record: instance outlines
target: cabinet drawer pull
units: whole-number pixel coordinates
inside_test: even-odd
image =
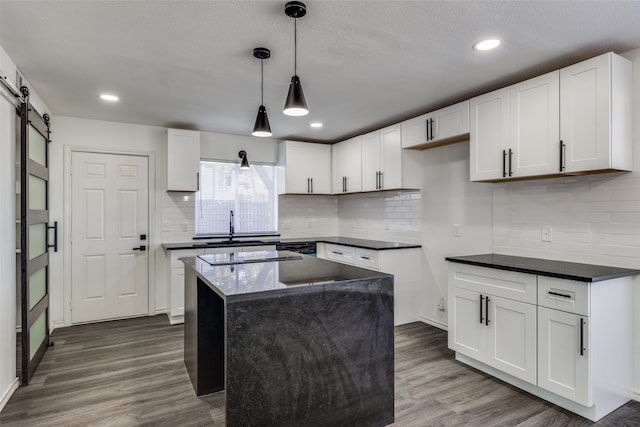
[[[551,291],[549,291],[548,294],[560,297],[567,298],[571,299],[571,295],[564,294]]]
[[[361,259],[369,260],[372,259],[368,256],[361,256]]]
[[[483,309],[484,296],[482,295],[480,295],[480,324],[484,324]]]
[[[490,300],[488,296],[486,297],[485,298],[485,325],[488,326],[490,321],[489,318],[489,302]]]
[[[333,251],[332,252],[333,254],[338,255],[343,255],[343,252]]]
[[[506,158],[507,154],[506,150],[502,150],[503,152],[502,170],[502,174],[503,178],[506,177]]]
[[[585,349],[584,346],[584,328],[585,322],[583,318],[580,318],[580,355],[583,356],[584,356]]]

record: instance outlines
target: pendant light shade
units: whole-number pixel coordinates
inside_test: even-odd
[[[285,4],[285,14],[294,19],[294,75],[292,76],[290,85],[284,108],[283,113],[290,116],[303,116],[309,113],[302,87],[300,79],[297,74],[297,19],[306,15],[306,5],[298,1],[291,1]]]
[[[268,137],[272,135],[266,109],[264,105],[260,105],[258,111],[256,119],[252,133],[253,136],[260,137]]]
[[[260,47],[254,49],[253,52],[254,57],[261,60],[261,104],[259,107],[253,130],[251,135],[258,137],[270,137],[272,134],[264,102],[264,75],[263,60],[270,57],[270,49]],[[245,162],[247,169],[249,167],[245,155],[241,168],[245,168]]]
[[[284,114],[291,116],[303,116],[309,113],[299,76],[295,75],[292,77],[286,101],[284,111],[283,109]]]

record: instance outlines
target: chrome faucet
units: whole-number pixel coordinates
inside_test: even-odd
[[[230,210],[229,229],[229,239],[230,241],[233,240],[234,230],[234,214],[233,210]]]

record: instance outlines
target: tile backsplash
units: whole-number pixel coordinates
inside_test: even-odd
[[[162,243],[178,243],[191,241],[195,233],[195,193],[191,192],[168,192],[162,191]]]
[[[325,236],[333,236],[338,234],[338,197],[329,195],[325,196],[315,195],[311,196],[301,195],[280,195],[278,199],[278,210],[279,222],[278,227],[282,238],[314,237]]]
[[[394,191],[387,192],[345,195],[338,197],[338,232],[340,236],[378,240],[395,241],[406,243],[422,243],[421,222],[422,203],[420,191]]]
[[[607,174],[548,180],[495,184],[493,194],[493,240],[494,252],[500,253],[631,268],[640,268],[640,173],[613,173]],[[542,231],[544,227],[551,230],[551,241],[543,241]]]

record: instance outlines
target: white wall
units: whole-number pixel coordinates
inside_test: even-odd
[[[447,301],[448,267],[445,257],[450,256],[487,253],[492,252],[491,240],[492,226],[492,184],[469,182],[469,142],[463,142],[422,151],[422,217],[423,283],[425,295],[422,300],[421,313],[424,321],[440,326],[447,326],[447,312],[438,310],[437,306],[442,299],[446,308]],[[454,236],[454,224],[459,224],[459,237]]]
[[[15,108],[4,96],[0,95],[0,233],[3,237],[0,241],[0,411],[17,386],[16,367],[16,346],[17,304],[16,285],[17,281],[16,262],[16,228],[15,224],[16,216],[16,159],[15,146],[16,142],[15,123]],[[15,85],[16,66],[0,45],[0,74],[5,77]],[[42,115],[51,112],[35,92],[31,89],[30,102]],[[28,81],[22,83],[29,87]]]
[[[16,384],[16,284],[15,245],[16,239],[15,216],[15,132],[13,124],[15,120],[15,109],[4,97],[0,96],[0,233],[3,237],[0,241],[0,401],[0,411]]]
[[[633,61],[633,172],[500,184],[494,185],[493,245],[496,253],[526,256],[640,269],[640,48],[623,55]],[[636,399],[640,399],[640,277],[636,277],[635,292],[636,317],[635,322],[635,387]],[[541,242],[541,229],[543,225],[552,227],[552,242]]]
[[[70,236],[70,228],[68,223],[70,213],[64,203],[70,201],[69,188],[70,180],[64,176],[69,171],[70,154],[71,150],[79,150],[121,153],[152,154],[149,172],[155,171],[155,175],[150,177],[150,185],[156,189],[150,195],[150,218],[156,219],[155,224],[150,221],[149,228],[149,258],[151,265],[157,267],[150,273],[150,296],[156,300],[155,308],[152,303],[151,310],[166,307],[166,295],[165,272],[156,261],[163,256],[160,245],[161,214],[160,205],[166,184],[166,146],[167,130],[163,128],[83,119],[61,116],[53,116],[51,122],[51,130],[50,161],[51,165],[50,182],[50,198],[51,202],[50,219],[59,222],[59,237],[64,250],[51,255],[50,319],[53,326],[67,326],[71,324],[68,302],[70,298],[70,248],[68,244]]]

